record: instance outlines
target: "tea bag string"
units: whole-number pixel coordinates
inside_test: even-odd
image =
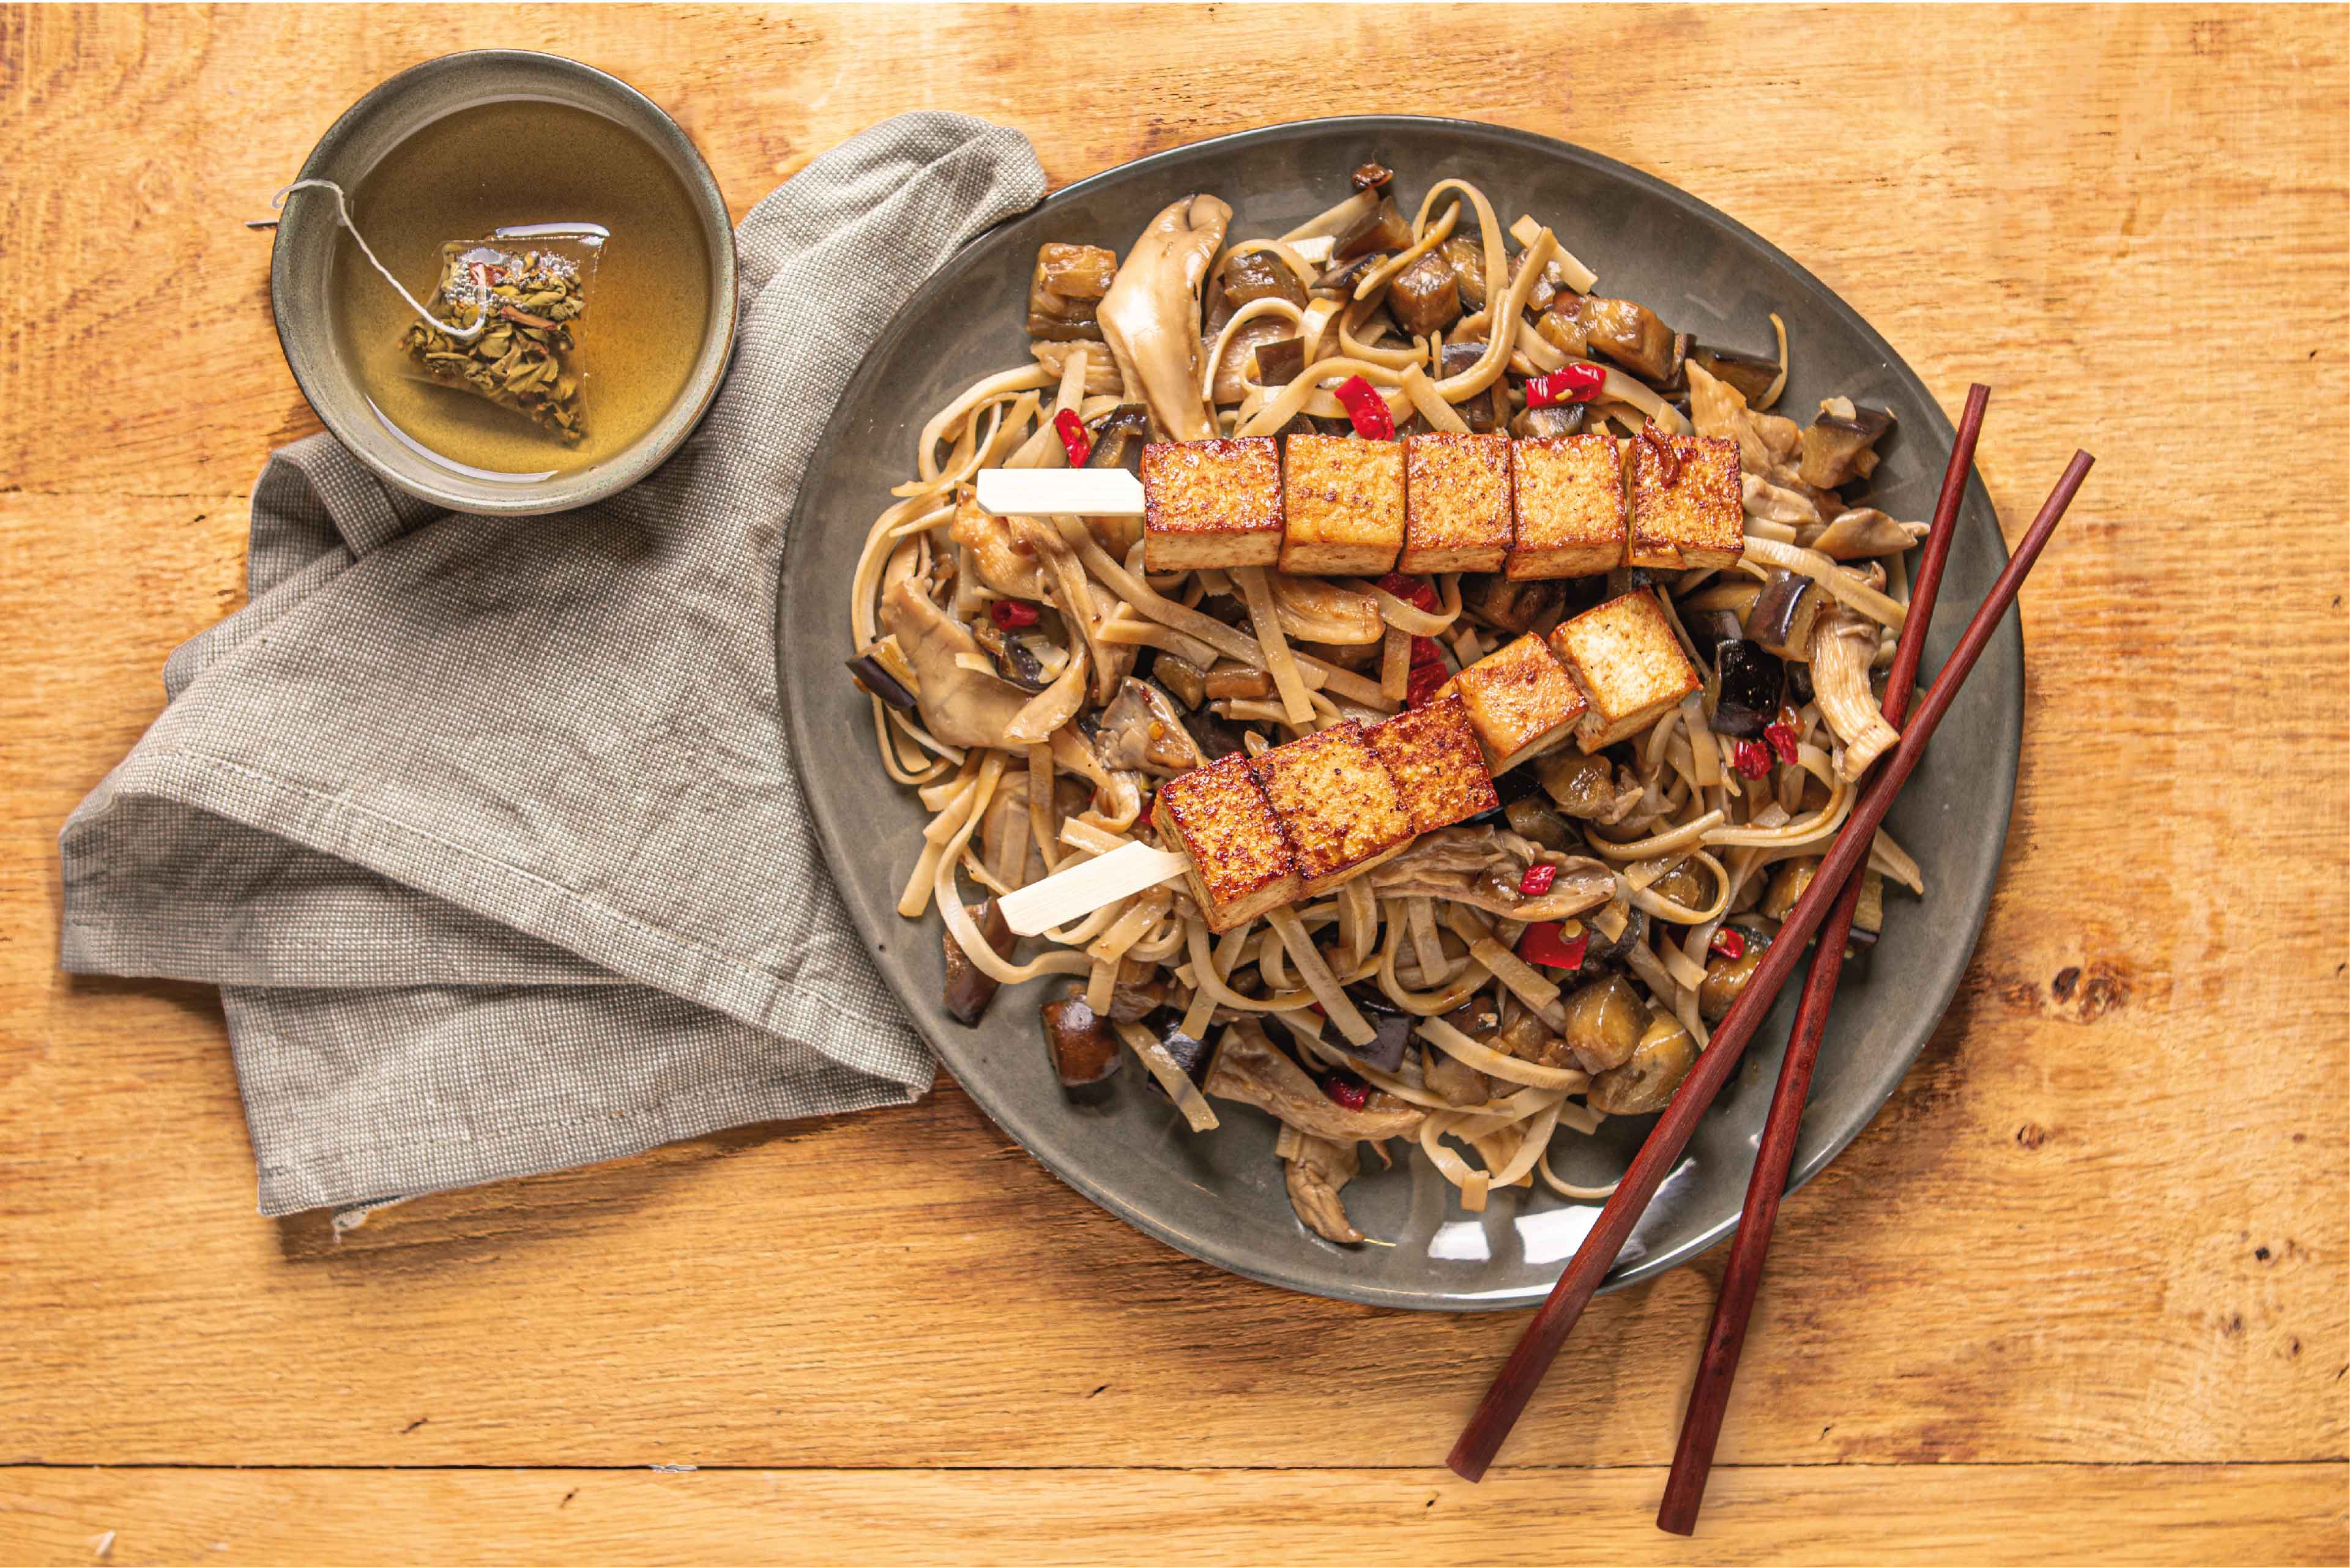
[[[339,223],[352,236],[369,263],[430,329],[459,342],[471,342],[486,329],[490,317],[486,309],[471,327],[458,327],[435,317],[419,302],[377,257],[348,214],[345,193],[337,183],[321,179],[301,179],[277,192],[272,201],[273,210],[281,211],[290,193],[306,189],[322,189],[333,193]],[[247,220],[249,228],[275,228],[278,220]]]

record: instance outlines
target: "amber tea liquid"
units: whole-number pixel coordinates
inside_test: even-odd
[[[415,313],[371,270],[347,235],[339,236],[332,297],[338,329],[362,388],[385,421],[413,445],[453,466],[525,478],[579,472],[617,455],[659,421],[686,386],[710,313],[709,259],[691,198],[658,154],[627,128],[588,110],[541,100],[510,100],[465,109],[426,126],[387,154],[353,191],[352,217],[384,264],[421,299],[429,300],[439,276],[443,243],[482,238],[502,225],[589,223],[610,230],[578,329],[577,365],[584,376],[583,439],[570,444],[520,415],[464,391],[419,380],[399,340]]]

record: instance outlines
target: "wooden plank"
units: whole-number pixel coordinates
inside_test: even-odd
[[[1498,1469],[1474,1490],[1441,1469],[731,1471],[0,1469],[0,1551],[12,1562],[124,1565],[224,1560],[246,1563],[500,1562],[907,1563],[1216,1563],[1270,1557],[1297,1564],[1418,1563],[2317,1563],[2345,1559],[2347,1476],[2343,1464],[2249,1467],[1945,1466],[1718,1468],[1697,1536],[1668,1537],[1651,1524],[1662,1469]]]

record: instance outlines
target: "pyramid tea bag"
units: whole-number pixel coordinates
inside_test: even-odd
[[[593,225],[542,225],[499,228],[484,239],[445,244],[438,285],[425,308],[438,326],[413,321],[400,338],[415,373],[446,386],[463,389],[529,418],[570,444],[581,441],[586,376],[579,361],[580,337],[590,288],[609,231]]]

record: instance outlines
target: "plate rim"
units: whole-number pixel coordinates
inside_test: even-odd
[[[918,308],[951,283],[957,263],[1006,225],[1065,205],[1110,182],[1190,162],[1204,154],[1316,138],[1432,131],[1502,142],[1644,189],[1689,219],[1722,231],[1771,257],[1881,355],[1889,371],[1916,386],[1931,416],[1927,435],[1934,450],[1948,450],[1957,434],[1932,387],[1860,311],[1778,246],[1700,197],[1628,163],[1567,141],[1511,126],[1444,116],[1373,114],[1283,121],[1186,142],[1099,170],[996,222],[956,248],[902,305],[875,339],[836,400],[809,461],[835,445],[845,416],[913,326]],[[1452,1296],[1373,1284],[1309,1282],[1260,1268],[1122,1199],[1077,1169],[1065,1169],[1008,1127],[982,1075],[968,1075],[955,1067],[958,1052],[931,1018],[891,987],[913,1027],[973,1103],[1037,1165],[1084,1197],[1145,1235],[1221,1270],[1289,1292],[1403,1310],[1455,1312],[1523,1310],[1543,1301],[1549,1287]],[[1792,1169],[1787,1188],[1793,1193],[1819,1175],[1883,1113],[1940,1025],[1972,961],[2007,860],[2004,852],[1965,901],[1966,948],[1936,987],[1921,1029],[1865,1082],[1874,1106]],[[788,520],[778,568],[773,632],[778,696],[794,758],[818,754],[788,657],[788,586],[814,536],[808,522],[819,492],[804,468]],[[1995,633],[1994,645],[2013,653],[1999,706],[2010,718],[2006,765],[1993,759],[1986,812],[2009,837],[2023,751],[2024,649],[2019,612],[2013,606]],[[1690,1238],[1611,1270],[1599,1290],[1603,1293],[1636,1285],[1692,1262],[1727,1239],[1738,1228],[1737,1211]],[[840,866],[854,860],[841,829],[803,785],[820,848],[838,883]],[[2006,557],[1997,507],[1972,464],[1962,508],[1989,517]],[[870,955],[887,948],[884,935],[846,898],[843,900]]]

